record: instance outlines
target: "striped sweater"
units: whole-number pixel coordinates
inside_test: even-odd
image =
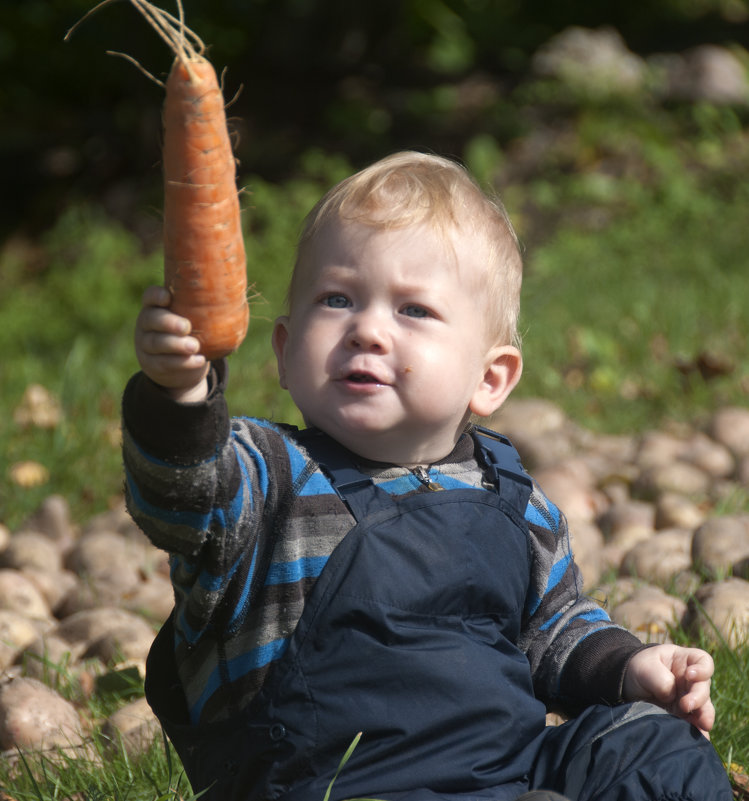
[[[175,597],[176,661],[193,723],[229,718],[245,708],[260,688],[270,667],[282,656],[302,612],[307,595],[336,546],[355,522],[320,468],[294,439],[294,429],[259,419],[229,417],[223,394],[224,364],[214,366],[212,392],[203,404],[177,404],[141,373],[129,381],[123,397],[123,452],[129,513],[154,544],[168,551]],[[626,662],[641,645],[634,636],[612,624],[604,611],[581,592],[581,579],[570,551],[566,520],[535,484],[525,515],[529,530],[532,568],[519,645],[528,657],[537,695],[545,701],[572,709],[600,701],[612,703],[619,700]],[[464,435],[448,458],[429,467],[428,476],[401,467],[372,463],[359,465],[377,485],[397,498],[428,491],[427,479],[446,489],[471,487],[492,491],[477,461],[473,437]]]

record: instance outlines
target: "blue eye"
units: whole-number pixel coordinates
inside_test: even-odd
[[[332,294],[322,298],[321,303],[326,306],[337,309],[346,308],[350,305],[350,301],[343,294]]]
[[[429,316],[428,310],[421,306],[414,304],[409,304],[403,308],[403,312],[401,312],[407,316],[417,318],[424,318]]]

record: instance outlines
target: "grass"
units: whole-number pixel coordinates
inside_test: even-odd
[[[499,187],[527,248],[522,322],[526,367],[519,394],[552,398],[576,421],[601,432],[645,431],[673,419],[703,422],[721,404],[746,405],[749,394],[749,297],[747,231],[749,144],[747,120],[734,110],[701,106],[667,109],[600,106],[570,107],[562,104],[552,112],[561,135],[516,177],[518,168],[497,143],[477,136],[464,153],[475,173]],[[0,416],[0,521],[13,530],[51,493],[63,494],[80,523],[120,496],[119,405],[123,385],[137,367],[132,351],[132,331],[142,289],[161,277],[160,252],[145,252],[134,236],[90,206],[72,208],[34,245],[11,240],[0,253]],[[249,273],[256,286],[250,334],[231,361],[230,407],[235,410],[300,423],[288,397],[279,390],[269,340],[273,318],[281,312],[299,221],[324,189],[351,169],[344,159],[314,151],[301,159],[296,180],[278,186],[247,175],[246,224]],[[69,760],[62,768],[43,763],[10,775],[8,766],[0,765],[0,787],[18,801],[188,798],[189,790],[171,751],[159,742],[140,761],[106,744],[106,771],[82,760]],[[724,762],[749,766],[749,649],[707,645],[717,661],[713,695],[719,715],[713,741]],[[61,405],[60,423],[47,428],[17,424],[13,417],[30,384],[42,384]],[[13,481],[11,467],[26,460],[42,467],[37,480]],[[747,493],[719,512],[749,510]]]

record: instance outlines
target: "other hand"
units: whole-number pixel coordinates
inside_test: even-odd
[[[708,738],[715,721],[715,710],[710,697],[711,678],[714,671],[713,659],[708,653],[700,649],[683,647],[670,644],[661,644],[637,652],[630,661],[625,674],[623,696],[627,701],[642,700],[654,703],[693,724]]]

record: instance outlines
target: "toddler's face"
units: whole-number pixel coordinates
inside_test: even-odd
[[[449,454],[472,411],[487,414],[481,407],[487,368],[496,351],[486,339],[480,249],[454,236],[446,237],[427,225],[388,230],[357,223],[328,224],[320,231],[302,259],[291,302],[290,316],[278,319],[273,337],[282,386],[288,389],[308,425],[317,426],[355,453],[370,459],[410,465],[435,461]]]

